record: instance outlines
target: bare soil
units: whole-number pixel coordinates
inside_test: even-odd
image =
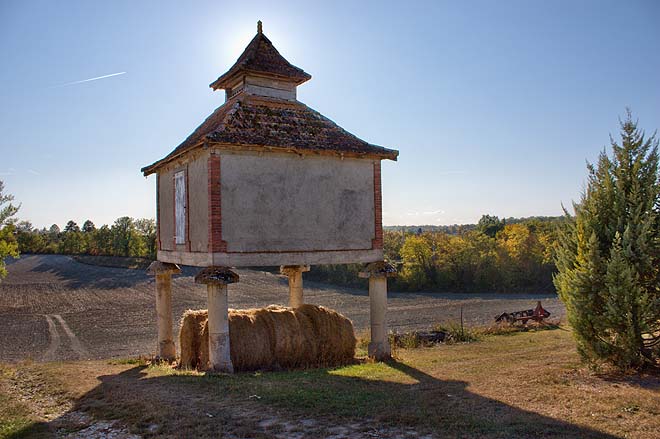
[[[118,357],[152,356],[156,346],[156,319],[154,302],[155,282],[141,270],[97,266],[79,263],[67,256],[53,255],[31,255],[8,263],[9,276],[0,283],[0,362],[15,362],[27,359],[38,361],[100,359]],[[563,318],[565,313],[563,306],[554,295],[413,293],[389,292],[388,325],[395,331],[427,329],[436,324],[458,321],[462,307],[465,325],[480,326],[492,324],[494,317],[502,312],[533,308],[539,299],[554,318]],[[230,286],[229,296],[230,306],[234,308],[249,308],[277,304],[287,305],[288,293],[286,277],[262,271],[238,270],[241,281]],[[358,332],[367,330],[369,322],[369,301],[367,291],[337,287],[313,282],[305,282],[305,301],[333,308],[350,318]],[[182,274],[173,280],[173,304],[175,320],[187,309],[206,309],[206,291],[204,286],[194,284],[193,277],[198,268],[184,267]]]

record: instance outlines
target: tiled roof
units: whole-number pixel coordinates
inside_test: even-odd
[[[249,147],[316,152],[326,152],[358,156],[371,156],[387,159],[397,160],[398,151],[370,144],[349,133],[316,111],[297,101],[290,101],[251,95],[241,93],[214,111],[190,136],[165,158],[141,170],[146,175],[153,173],[158,167],[185,152],[206,143],[211,145]]]
[[[265,74],[269,76],[273,76],[287,80],[291,80],[297,84],[301,84],[312,77],[301,69],[289,63],[277,50],[266,36],[262,32],[259,26],[259,31],[249,44],[233,66],[209,86],[215,90],[226,88],[229,82],[239,73],[250,73]]]

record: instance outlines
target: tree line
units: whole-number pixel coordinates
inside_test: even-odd
[[[384,230],[384,253],[387,260],[398,266],[399,274],[393,281],[393,288],[404,291],[417,291],[426,290],[456,292],[553,292],[552,274],[555,270],[553,259],[558,226],[565,222],[563,218],[500,219],[496,216],[484,215],[478,224],[465,226],[460,230],[439,231],[434,229],[423,231],[417,227]],[[20,253],[39,254],[94,255],[149,258],[155,260],[157,248],[156,226],[153,219],[136,219],[121,216],[111,225],[96,227],[91,220],[85,221],[81,227],[74,221],[69,221],[62,230],[56,223],[48,228],[37,229],[28,221],[15,222],[9,226]],[[358,276],[361,264],[320,266],[314,267],[308,278],[348,286],[363,286]]]
[[[69,221],[62,230],[56,223],[48,228],[37,229],[28,221],[16,222],[13,227],[19,253],[85,255],[96,255],[130,257],[138,257],[156,259],[156,226],[153,219],[134,219],[126,216],[118,218],[111,226],[103,225],[97,228],[91,220],[86,220],[81,227],[74,221]]]
[[[554,292],[552,276],[555,271],[554,257],[558,231],[567,220],[563,217],[516,219],[500,219],[495,216],[483,215],[478,224],[466,226],[459,230],[447,229],[432,229],[425,231],[420,227],[404,227],[384,230],[384,258],[398,266],[399,274],[392,282],[393,289],[409,291],[486,292]],[[352,286],[361,286],[363,282],[356,277],[361,265],[334,265],[317,267],[309,274],[311,278]]]

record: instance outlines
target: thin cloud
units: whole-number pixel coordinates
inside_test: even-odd
[[[127,73],[128,72],[116,72],[118,73],[114,73],[97,77],[76,81],[71,82],[53,86],[50,88],[55,87],[62,87],[79,84],[94,81],[108,78],[123,75]]]
[[[37,171],[33,169],[28,169],[27,172],[33,175],[40,176],[41,174]]]

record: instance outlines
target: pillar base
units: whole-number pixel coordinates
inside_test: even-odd
[[[215,364],[210,364],[209,367],[208,372],[217,373],[233,373],[234,371],[230,355],[230,341],[228,333],[213,334],[209,333],[209,352],[216,352],[216,357]]]
[[[370,342],[368,345],[368,356],[378,361],[383,361],[391,359],[391,350],[389,342]]]
[[[171,339],[166,341],[159,341],[159,356],[157,357],[159,360],[171,362],[176,359],[176,351],[175,344]]]

